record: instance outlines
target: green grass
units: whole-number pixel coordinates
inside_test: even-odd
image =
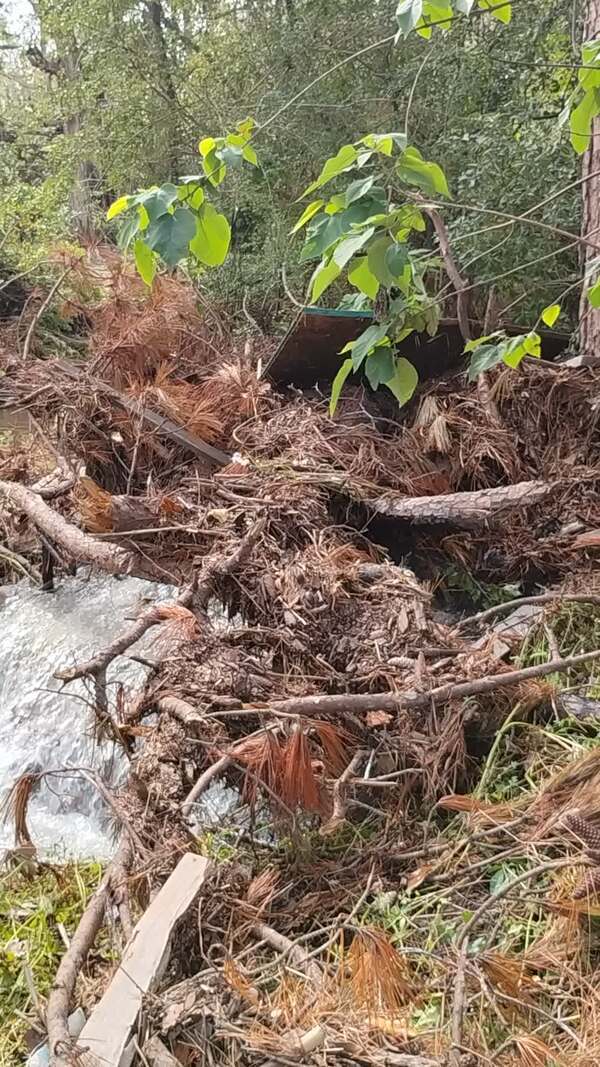
[[[45,869],[31,878],[18,870],[4,872],[0,877],[0,1067],[12,1067],[23,1063],[28,1050],[25,1038],[32,1026],[40,1031],[40,1041],[43,1037],[43,1028],[37,1014],[32,987],[42,1010],[59,962],[65,950],[59,924],[63,927],[68,938],[72,935],[90,895],[98,885],[102,872],[101,864],[94,862]],[[111,954],[107,940],[101,939],[93,955],[109,959]]]

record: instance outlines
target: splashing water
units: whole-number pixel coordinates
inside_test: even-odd
[[[29,770],[47,770],[68,766],[93,767],[108,784],[114,784],[124,772],[124,759],[112,742],[99,743],[92,738],[94,721],[89,680],[79,680],[65,685],[53,677],[54,671],[80,663],[112,642],[126,624],[126,617],[135,615],[145,600],[156,602],[174,597],[173,588],[129,577],[117,579],[105,574],[86,578],[83,571],[76,577],[64,577],[53,594],[42,592],[23,583],[1,588],[0,597],[0,793],[5,794],[19,775]],[[54,776],[37,787],[29,806],[28,824],[32,838],[41,853],[60,858],[106,858],[113,850],[109,810],[93,786],[76,775],[67,777]],[[118,681],[131,691],[143,685],[148,669],[126,657],[117,657],[107,670],[109,698],[114,696]],[[157,638],[151,629],[131,652],[143,654]],[[1,826],[0,849],[14,846],[12,827]]]

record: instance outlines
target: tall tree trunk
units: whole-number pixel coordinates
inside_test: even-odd
[[[587,286],[584,286],[581,297],[579,313],[580,339],[580,353],[584,356],[600,356],[600,310],[591,307],[586,294]],[[596,175],[582,185],[582,235],[592,237],[597,240],[600,236],[600,175]],[[591,142],[583,157],[582,176],[584,178],[600,170],[600,116],[593,121]],[[600,38],[600,0],[586,0],[583,41]],[[583,270],[589,270],[590,261],[598,255],[593,249],[583,246]]]
[[[99,175],[93,162],[79,158],[76,163],[72,189],[69,198],[70,214],[74,230],[79,237],[88,238],[96,234],[96,224],[93,192],[99,185]],[[68,50],[62,61],[62,69],[65,81],[69,85],[75,86],[79,77],[79,58],[76,51]],[[76,109],[65,118],[63,123],[64,133],[75,137],[81,131],[81,114]]]
[[[177,174],[177,142],[179,110],[179,104],[172,74],[164,28],[164,14],[161,0],[147,0],[144,13],[144,20],[151,34],[160,80],[161,94],[166,102],[170,105],[166,133],[166,162],[167,177],[172,178]]]

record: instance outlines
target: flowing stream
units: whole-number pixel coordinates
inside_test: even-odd
[[[0,588],[0,794],[4,795],[20,774],[29,771],[81,766],[96,769],[107,783],[115,783],[124,770],[123,759],[112,742],[95,742],[89,683],[84,679],[64,685],[53,677],[54,671],[79,663],[109,644],[123,629],[127,616],[134,616],[144,603],[172,598],[172,588],[134,578],[115,578],[104,575],[88,577],[84,570],[76,577],[62,577],[54,593],[44,593],[24,582]],[[94,787],[79,776],[53,776],[37,787],[29,806],[28,826],[33,840],[43,854],[59,858],[106,858],[113,850],[109,811]],[[109,696],[119,681],[131,691],[142,684],[148,669],[126,657],[118,657],[108,669]],[[152,628],[132,651],[143,655],[157,638]],[[12,827],[0,826],[0,850],[14,845]]]

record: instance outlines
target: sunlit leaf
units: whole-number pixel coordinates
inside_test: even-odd
[[[330,416],[332,416],[335,412],[343,386],[347,378],[353,369],[352,359],[348,358],[342,364],[333,381],[329,407]]]
[[[156,270],[156,264],[154,254],[145,242],[140,239],[136,239],[134,246],[134,255],[137,271],[144,282],[151,288]]]
[[[417,186],[428,195],[440,194],[446,197],[450,196],[449,190],[444,173],[439,165],[424,160],[420,152],[410,145],[404,152],[397,165],[397,171],[402,180]]]
[[[319,299],[332,282],[340,275],[341,269],[332,257],[328,262],[320,263],[313,274],[310,283],[311,299],[315,301]]]
[[[225,216],[217,211],[211,203],[205,202],[195,223],[194,233],[190,242],[190,250],[197,259],[209,266],[217,266],[223,263],[226,257],[230,246],[231,234],[230,224]]]
[[[478,0],[478,5],[480,9],[489,10],[491,15],[506,25],[511,21],[512,15],[512,6],[510,2],[498,7],[498,0]]]
[[[306,188],[302,194],[301,198],[321,187],[331,180],[351,167],[356,161],[358,153],[354,145],[346,144],[340,148],[337,154],[326,161],[317,179]]]
[[[369,268],[367,255],[356,259],[352,268],[348,273],[348,280],[351,285],[358,289],[372,300],[376,298],[380,285],[378,280]]]
[[[561,311],[561,306],[558,304],[553,304],[544,308],[541,314],[542,321],[550,328],[556,323]]]
[[[312,202],[307,206],[298,220],[295,224],[290,233],[294,234],[307,224],[312,218],[322,207],[324,202],[321,198]]]
[[[593,119],[600,113],[600,90],[594,88],[585,92],[578,106],[570,114],[570,125],[571,143],[576,153],[580,155],[586,151],[590,143]]]
[[[199,146],[199,150],[200,154],[204,157],[208,156],[216,147],[216,140],[212,137],[206,137],[200,141]]]
[[[247,144],[242,149],[243,158],[253,166],[258,166],[258,160],[257,155],[253,147]]]
[[[600,308],[600,276],[597,281],[587,290],[587,297],[590,304],[595,308]]]
[[[395,360],[395,371],[393,376],[385,382],[386,387],[393,393],[401,406],[410,400],[418,384],[418,374],[416,369],[406,358],[402,357]]]
[[[130,203],[130,196],[121,196],[110,205],[106,215],[107,220],[110,220],[117,216],[127,209]]]

